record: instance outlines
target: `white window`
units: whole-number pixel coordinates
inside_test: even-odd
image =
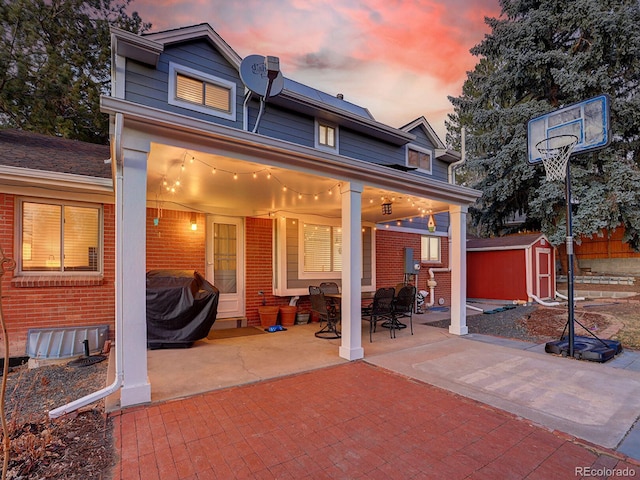
[[[173,105],[235,121],[235,106],[236,84],[174,63],[170,63],[169,70],[169,95],[168,102]]]
[[[337,126],[321,121],[316,121],[316,148],[319,148],[333,151],[337,151],[338,147],[338,131]]]
[[[303,227],[303,243],[302,247],[303,251],[303,273],[306,274],[341,272],[342,268],[342,232],[340,227],[334,226],[305,223]]]
[[[50,272],[59,274],[84,272],[100,273],[102,269],[102,206],[71,203],[39,202],[27,200],[20,200],[18,206],[19,229],[17,229],[18,239],[17,245],[22,245],[19,255],[19,272],[24,273],[36,272],[40,274]]]
[[[421,236],[421,259],[422,263],[440,263],[440,237],[434,236]]]
[[[410,146],[407,150],[407,164],[408,166],[417,168],[420,171],[427,173],[432,173],[432,156],[430,151],[420,148],[421,147]]]

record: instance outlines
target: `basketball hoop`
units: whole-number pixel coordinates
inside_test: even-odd
[[[546,172],[546,177],[547,181],[551,181],[564,180],[566,176],[568,160],[572,153],[574,147],[578,141],[578,137],[574,135],[559,135],[546,138],[536,144],[536,148],[540,153]]]

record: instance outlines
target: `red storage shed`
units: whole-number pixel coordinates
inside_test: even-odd
[[[555,293],[555,250],[543,234],[524,234],[490,238],[471,238],[467,240],[467,294],[468,298],[530,301],[535,297],[542,299],[553,298]]]

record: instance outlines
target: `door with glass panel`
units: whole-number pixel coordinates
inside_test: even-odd
[[[245,315],[244,282],[244,237],[243,222],[241,218],[212,216],[208,219],[207,242],[207,280],[219,289],[220,293],[217,318],[241,317]]]

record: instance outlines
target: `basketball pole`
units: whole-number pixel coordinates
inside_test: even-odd
[[[565,181],[566,213],[566,248],[568,267],[567,273],[568,285],[568,331],[569,341],[568,345],[569,349],[568,353],[570,357],[574,357],[574,345],[575,341],[574,328],[574,282],[573,249],[572,218],[571,180],[570,175],[570,157],[567,161]]]

